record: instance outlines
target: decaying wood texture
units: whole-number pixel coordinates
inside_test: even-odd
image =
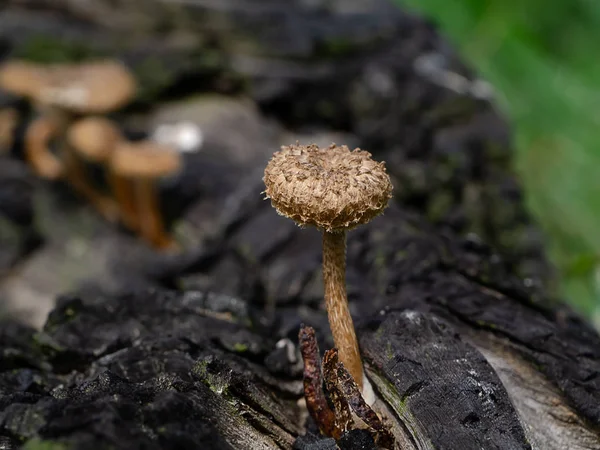
[[[314,325],[325,349],[332,347],[325,315],[309,286],[293,298],[280,298],[272,322],[264,317],[264,287],[250,291],[240,283],[235,293],[219,294],[215,287],[204,292],[139,291],[112,297],[97,293],[63,298],[42,332],[6,325],[2,328],[1,387],[3,396],[0,429],[14,443],[37,436],[83,448],[93,441],[111,448],[190,448],[208,442],[215,448],[291,448],[306,428],[301,406],[302,384],[296,337],[301,323]],[[531,302],[521,281],[503,270],[502,262],[487,250],[449,235],[439,235],[418,217],[402,212],[395,206],[369,228],[349,234],[349,265],[352,308],[360,323],[358,333],[368,375],[375,388],[402,448],[600,449],[599,427],[600,419],[600,337],[566,310],[547,309]],[[307,279],[320,273],[319,256],[319,240],[307,244],[304,230],[290,229],[291,237],[265,260],[246,250],[243,258],[233,244],[232,235],[224,235],[217,245],[228,250],[219,256],[201,255],[190,267],[202,266],[200,274],[217,279],[222,259],[235,254],[242,271],[259,281],[285,257],[312,262],[299,268]],[[266,232],[274,233],[288,222],[269,211]],[[330,441],[311,444],[300,438],[296,448],[318,448]],[[497,279],[486,277],[482,269],[493,262]],[[340,448],[351,448],[358,439],[339,440]],[[254,224],[249,220],[237,228],[235,235]],[[163,282],[173,276],[163,273]],[[241,276],[230,269],[230,277]]]
[[[36,55],[32,36],[59,35],[55,44],[64,58],[80,55],[72,42],[99,46],[85,51],[116,54],[136,68],[142,89],[137,107],[155,105],[141,120],[146,126],[176,110],[193,116],[206,130],[206,146],[186,161],[186,170],[176,186],[163,187],[162,196],[193,196],[192,206],[174,224],[186,251],[177,255],[157,255],[100,219],[58,187],[38,186],[16,160],[2,159],[0,185],[1,241],[13,233],[27,240],[38,221],[46,243],[1,283],[2,300],[27,293],[32,304],[66,291],[40,331],[7,319],[0,324],[0,447],[12,450],[41,441],[58,449],[295,449],[308,450],[374,448],[375,439],[368,431],[353,429],[336,440],[319,436],[303,405],[302,361],[296,338],[302,323],[314,327],[322,351],[333,347],[323,306],[320,233],[301,229],[279,216],[261,199],[263,165],[273,151],[300,138],[329,145],[335,137],[372,151],[378,160],[385,160],[395,188],[395,203],[367,227],[348,233],[347,291],[367,374],[380,398],[375,405],[401,449],[600,449],[600,336],[553,297],[551,272],[511,171],[509,131],[487,100],[446,90],[418,70],[424,57],[435,56],[470,82],[477,81],[428,23],[391,7],[387,1],[313,2],[244,1],[131,2],[116,21],[111,8],[83,11],[84,2],[32,0],[36,11],[10,8],[0,10],[0,33],[11,56]],[[178,87],[190,93],[202,80],[202,91],[219,94],[181,105],[155,106]],[[139,36],[123,49],[123,38],[134,24],[142,25]],[[13,246],[3,251],[12,258],[22,252]]]

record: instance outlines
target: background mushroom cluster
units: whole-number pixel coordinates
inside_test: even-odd
[[[162,128],[157,139],[145,138],[133,140],[126,136],[117,121],[107,116],[118,112],[135,98],[137,85],[135,77],[125,65],[116,60],[103,59],[74,63],[42,64],[17,60],[8,61],[0,66],[0,90],[26,102],[33,111],[34,117],[24,131],[23,157],[39,177],[52,181],[64,181],[109,221],[122,224],[142,237],[151,245],[160,249],[174,248],[174,242],[166,232],[155,184],[164,178],[175,176],[180,172],[182,164],[180,148]],[[0,119],[5,148],[9,147],[18,116],[14,109],[5,109]]]

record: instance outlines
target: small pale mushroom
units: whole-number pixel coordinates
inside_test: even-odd
[[[0,89],[4,91],[21,97],[32,98],[44,84],[48,75],[47,69],[41,64],[27,61],[15,60],[11,60],[0,64]]]
[[[45,67],[46,75],[42,84],[31,94],[31,98],[43,107],[58,109],[75,115],[90,114],[101,114],[115,111],[123,107],[134,97],[136,90],[136,82],[132,73],[121,62],[110,60],[100,60],[74,64],[58,64]]]
[[[36,174],[46,179],[55,180],[63,176],[64,170],[61,162],[50,149],[51,142],[60,129],[60,122],[54,118],[42,116],[34,119],[29,125],[24,136],[25,157]],[[8,93],[32,100],[40,89],[47,83],[49,72],[47,68],[41,64],[25,61],[13,60],[0,64],[0,89]]]
[[[74,155],[63,142],[67,128],[81,115],[92,114],[102,114],[118,110],[132,100],[136,90],[136,82],[131,72],[121,62],[110,60],[100,60],[75,64],[57,64],[43,65],[22,61],[12,61],[0,67],[0,88],[12,93],[26,97],[36,106],[41,115],[26,132],[30,137],[26,140],[25,155],[40,176],[55,175],[59,172],[78,189],[85,178],[81,172]],[[52,170],[39,170],[40,164],[34,161],[43,161],[48,163],[53,160],[52,167],[63,165],[62,171]],[[59,143],[58,157],[50,149],[50,142],[53,140]],[[46,141],[35,135],[39,130],[50,131],[44,135]],[[36,143],[35,147],[30,147],[27,142]],[[47,121],[43,125],[38,121]],[[45,151],[47,155],[40,156]]]
[[[25,132],[24,139],[25,156],[29,164],[37,175],[48,180],[58,180],[64,176],[64,167],[61,161],[50,149],[50,145],[59,128],[57,121],[47,117],[40,117],[33,120],[28,126]]]
[[[374,400],[371,386],[365,377],[354,327],[347,300],[345,270],[346,231],[370,220],[383,212],[392,196],[392,185],[383,163],[374,161],[370,153],[357,149],[351,151],[345,146],[332,145],[327,148],[320,148],[316,145],[296,145],[282,147],[281,151],[275,153],[264,171],[265,194],[279,214],[292,219],[301,226],[314,225],[323,232],[323,273],[326,308],[335,345],[339,352],[339,358],[357,383],[369,404]]]
[[[149,141],[123,142],[118,144],[111,158],[110,164],[114,193],[122,211],[134,211],[133,217],[128,218],[133,222],[128,225],[137,231],[153,246],[160,249],[171,249],[175,247],[174,242],[166,232],[157,191],[157,183],[160,179],[176,175],[182,170],[182,158],[180,153],[171,148]]]
[[[116,124],[107,118],[97,116],[93,116],[76,121],[67,131],[67,142],[75,156],[72,161],[73,166],[77,166],[70,180],[72,185],[106,218],[111,221],[116,221],[119,217],[118,204],[108,195],[104,194],[89,181],[92,176],[89,165],[94,165],[99,168],[105,166],[105,170],[109,172],[108,165],[110,158],[118,143],[124,139],[120,130]]]
[[[102,60],[78,64],[61,64],[51,65],[45,68],[46,72],[44,80],[30,96],[40,109],[45,110],[47,116],[53,117],[58,123],[57,138],[62,139],[69,125],[79,116],[85,114],[101,114],[111,112],[121,108],[133,98],[136,86],[134,77],[122,63],[110,60]],[[80,189],[87,181],[76,159],[76,155],[70,150],[68,145],[62,145],[60,158],[65,167],[64,171],[67,180],[73,184],[76,189]],[[84,190],[89,190],[90,186],[86,186]]]

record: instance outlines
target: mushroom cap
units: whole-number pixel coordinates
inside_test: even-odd
[[[107,160],[115,149],[117,143],[121,141],[123,137],[118,127],[111,121],[103,117],[89,117],[78,121],[69,128],[67,134],[67,139],[70,146],[78,153],[90,161],[99,163]]]
[[[281,151],[275,153],[264,171],[265,193],[279,214],[291,218],[300,225],[313,225],[328,231],[339,231],[353,228],[372,219],[383,212],[392,196],[392,185],[383,162],[374,161],[368,152],[358,149],[352,151],[346,146],[331,145],[327,148],[320,148],[315,144],[306,146],[297,144],[282,147]]]
[[[42,81],[39,85],[31,94],[32,99],[44,105],[63,108],[79,114],[99,114],[116,110],[124,106],[134,97],[136,89],[136,82],[131,72],[121,62],[109,60],[101,60],[78,64],[57,64],[46,67]]]
[[[181,169],[182,163],[182,158],[180,153],[169,147],[149,141],[141,141],[137,142],[122,142],[118,144],[111,158],[111,169],[117,174],[126,177],[133,178],[154,179],[176,174]]]
[[[0,67],[0,88],[5,91],[23,97],[30,97],[44,85],[48,74],[46,69],[41,64],[25,61],[17,60],[14,60],[3,63]]]

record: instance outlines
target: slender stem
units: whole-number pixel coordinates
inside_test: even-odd
[[[353,323],[348,306],[346,287],[346,278],[345,274],[346,264],[346,232],[331,232],[323,231],[323,273],[325,292],[325,298],[329,321],[335,345],[338,350],[339,358],[362,390],[363,384],[363,369],[357,340]]]
[[[63,162],[65,167],[68,180],[74,190],[76,191],[92,204],[101,215],[106,219],[112,222],[118,220],[118,206],[115,200],[104,194],[89,181],[91,177],[88,169],[87,162],[83,161],[71,148],[64,152]]]
[[[49,149],[50,142],[57,132],[57,128],[55,122],[50,118],[43,116],[34,120],[28,127],[25,136],[25,154],[28,161],[38,175],[47,179],[56,180],[64,175],[64,165]]]
[[[157,248],[164,249],[171,247],[174,243],[166,233],[159,204],[156,186],[156,180],[140,178],[134,181],[134,187],[137,207],[139,214],[139,221],[141,235]]]
[[[109,182],[113,195],[119,206],[119,214],[124,225],[132,231],[139,231],[139,221],[135,205],[135,200],[133,190],[133,181],[117,173],[110,168],[108,174]]]

